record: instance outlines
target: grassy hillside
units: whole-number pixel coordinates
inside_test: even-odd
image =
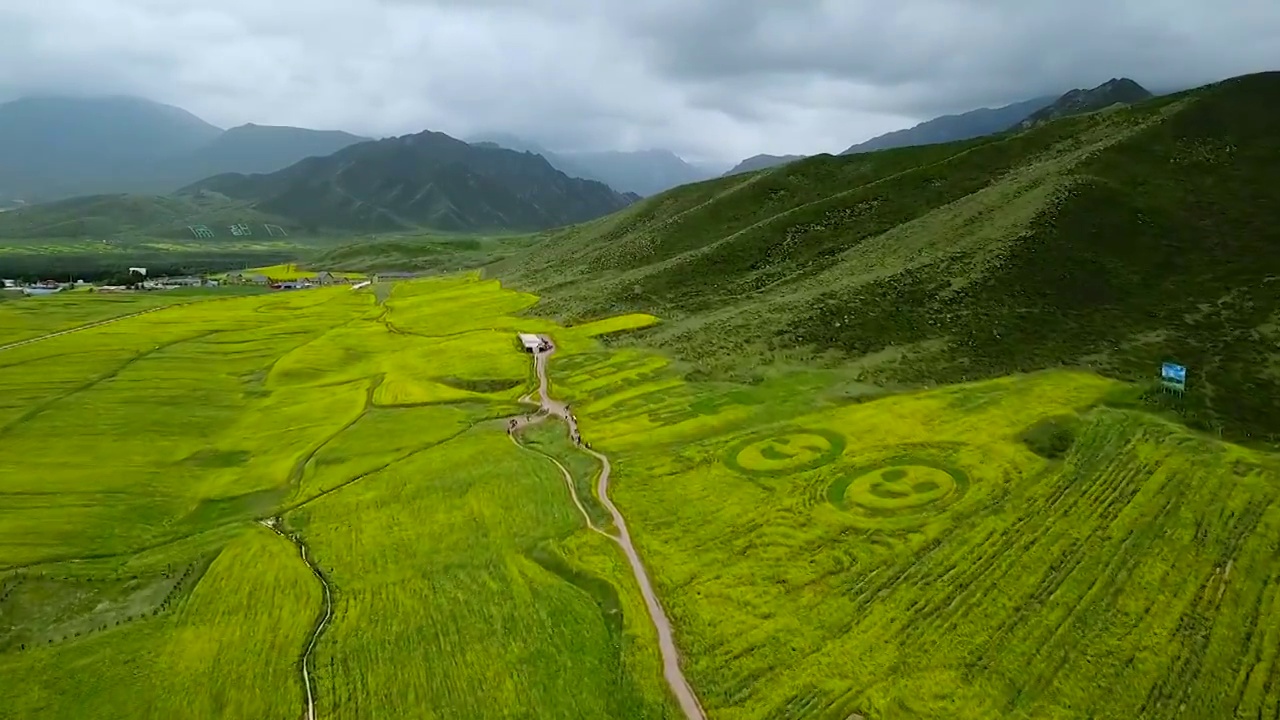
[[[339,246],[320,254],[308,262],[320,267],[338,267],[353,270],[429,272],[441,273],[485,267],[493,263],[512,257],[537,243],[541,236],[459,236],[434,234],[430,235],[411,235],[376,238]]]
[[[727,171],[723,173],[722,177],[727,177],[787,164],[805,158],[800,155],[787,155],[779,156],[760,154],[743,160]]]
[[[136,195],[118,194],[85,196],[25,207],[0,214],[0,240],[38,238],[85,238],[104,239],[125,236],[147,236],[155,238],[197,239],[190,227],[204,225],[219,238],[240,239],[231,232],[232,225],[249,225],[250,238],[271,236],[263,225],[269,223],[291,229],[296,226],[283,219],[254,210],[247,203],[211,193],[179,196]]]
[[[796,362],[857,368],[865,381],[892,388],[961,381],[1061,365],[1084,366],[1121,379],[1151,379],[1164,359],[1189,366],[1189,390],[1182,400],[1159,398],[1195,426],[1242,438],[1280,438],[1280,355],[1280,239],[1274,212],[1280,201],[1280,138],[1274,131],[1274,107],[1280,106],[1280,72],[1248,76],[1129,107],[1059,120],[1018,134],[844,157],[818,156],[773,170],[681,187],[604,219],[553,234],[526,255],[497,266],[496,274],[545,295],[539,311],[572,320],[626,311],[652,311],[668,320],[632,341],[665,347],[711,375],[757,378],[766,366]]]
[[[104,195],[73,198],[0,213],[0,276],[34,279],[39,277],[96,279],[125,272],[130,265],[150,268],[153,275],[238,269],[290,260],[309,260],[326,249],[352,240],[350,235],[309,234],[288,221],[252,209],[245,203],[211,193],[176,196],[134,195]]]
[[[1134,81],[1127,78],[1114,78],[1093,89],[1074,89],[1066,93],[1052,103],[1030,114],[1019,122],[1012,125],[1015,129],[1025,129],[1063,117],[1101,110],[1119,104],[1131,104],[1143,101],[1153,97],[1152,93]]]

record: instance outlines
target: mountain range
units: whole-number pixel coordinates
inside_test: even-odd
[[[309,156],[326,154],[367,139],[347,133],[248,124],[225,131],[179,108],[133,97],[76,98],[33,97],[0,104],[0,200],[38,202],[99,193],[164,193],[213,174],[231,171],[268,172],[280,169]]]
[[[487,145],[472,145],[439,132],[427,132],[356,144],[324,157],[311,157],[274,173],[248,175],[235,173],[213,176],[180,190],[179,195],[201,196],[209,192],[247,203],[254,211],[290,219],[307,230],[392,231],[425,228],[450,232],[491,232],[540,230],[585,221],[622,209],[639,198],[636,194],[620,194],[601,182],[569,177],[539,155]]]
[[[246,209],[305,228],[351,230],[431,228],[458,232],[543,229],[596,217],[626,206],[637,197],[716,177],[718,168],[692,165],[668,150],[557,153],[514,135],[475,136],[468,143],[431,131],[378,141],[343,132],[250,124],[223,130],[182,109],[135,98],[28,98],[0,105],[0,206],[79,196],[99,196],[92,203],[64,204],[56,208],[94,208],[92,223],[85,217],[59,218],[58,212],[19,212],[3,224],[12,231],[41,234],[76,228],[107,228],[116,216],[133,222],[137,217],[163,217],[165,232],[175,232],[177,204],[165,203],[153,213],[138,213],[138,201],[119,194],[212,193],[194,206],[221,219]],[[963,140],[1029,127],[1050,119],[1148,98],[1151,94],[1130,79],[1114,79],[1092,90],[1073,90],[1058,98],[1040,97],[1001,107],[945,116],[854,145],[842,154]],[[756,155],[741,162],[724,177],[802,160],[802,155]],[[219,206],[216,196],[232,201]]]
[[[1040,96],[994,108],[981,108],[962,113],[939,116],[909,128],[886,133],[848,147],[839,155],[848,155],[904,147],[945,143],[982,137],[1014,129],[1025,129],[1038,121],[1092,111],[1118,103],[1138,102],[1154,95],[1130,79],[1113,79],[1091,90],[1073,90],[1061,96]],[[784,165],[805,158],[800,155],[756,155],[743,161],[723,175],[728,176]]]
[[[1013,125],[1054,102],[1056,98],[1051,95],[1022,101],[996,108],[982,108],[959,114],[945,115],[921,123],[911,128],[889,132],[851,146],[839,154],[846,155],[902,147],[950,142],[984,136],[1006,130]]]

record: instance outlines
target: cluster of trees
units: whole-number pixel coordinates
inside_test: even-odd
[[[95,283],[128,285],[137,280],[129,275],[129,266],[147,267],[149,276],[195,275],[219,272],[289,261],[296,258],[282,253],[216,253],[120,254],[80,255],[55,253],[45,254],[7,254],[0,258],[0,276],[22,282],[36,282],[44,280],[70,281],[81,280]]]

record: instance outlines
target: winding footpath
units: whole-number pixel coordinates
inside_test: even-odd
[[[322,587],[325,601],[324,612],[312,633],[301,660],[301,672],[306,694],[306,720],[315,720],[316,716],[313,690],[309,672],[310,659],[319,638],[332,616],[333,609],[331,589],[328,582],[315,564],[308,558],[306,546],[297,535],[289,535],[282,530],[279,517],[259,521],[261,524],[292,543],[299,549],[301,559],[319,580]]]
[[[611,539],[619,545],[628,559],[633,575],[640,588],[650,619],[657,632],[665,679],[680,705],[684,715],[689,720],[706,720],[706,715],[680,666],[680,659],[670,624],[631,538],[623,516],[608,496],[611,467],[607,456],[585,447],[581,449],[599,460],[601,467],[597,488],[598,497],[611,516],[618,535],[605,532],[592,523],[574,488],[571,475],[561,463],[550,457],[563,474],[575,503],[585,519],[589,528]],[[579,436],[576,420],[565,404],[550,397],[546,367],[550,357],[556,350],[548,338],[549,350],[535,353],[535,367],[538,380],[539,410],[537,416],[514,419],[513,431],[549,416],[559,417],[566,422],[572,435]]]

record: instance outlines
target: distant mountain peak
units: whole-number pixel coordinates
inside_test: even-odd
[[[994,108],[981,108],[962,113],[942,116],[920,123],[911,128],[886,133],[850,147],[840,154],[845,155],[902,147],[935,144],[971,139],[1007,130],[1013,124],[1056,101],[1057,96],[1042,96]]]
[[[783,165],[806,158],[804,155],[781,155],[757,154],[742,161],[721,176],[725,177]]]
[[[1013,126],[1013,129],[1026,129],[1041,123],[1064,117],[1097,111],[1119,104],[1132,104],[1154,97],[1152,93],[1133,80],[1121,77],[1111,79],[1092,89],[1077,88],[1064,93],[1058,100],[1028,116]]]
[[[305,227],[341,229],[351,231],[392,231],[425,228],[444,231],[536,231],[593,219],[624,208],[637,198],[615,192],[602,183],[568,177],[538,155],[513,151],[482,140],[471,145],[441,132],[426,131],[352,145],[325,157],[311,157],[277,172],[257,175],[227,174],[211,177],[182,190],[185,195],[209,191],[252,204],[259,211],[291,220]]]

